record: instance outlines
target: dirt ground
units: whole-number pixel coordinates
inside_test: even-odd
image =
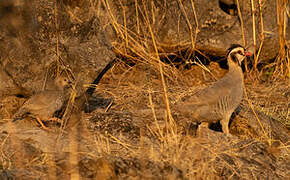
[[[231,117],[230,135],[223,134],[219,123],[213,124],[208,128],[202,129],[200,136],[197,136],[197,125],[188,117],[172,110],[170,119],[165,110],[167,100],[171,107],[186,95],[193,93],[224,76],[227,70],[220,60],[225,60],[223,52],[206,51],[205,55],[211,57],[211,61],[200,59],[203,64],[189,65],[187,61],[191,58],[197,59],[190,50],[182,52],[178,46],[167,47],[166,51],[160,47],[160,55],[165,84],[161,80],[159,61],[156,61],[156,54],[148,52],[151,47],[146,45],[148,39],[141,43],[138,38],[129,41],[129,47],[118,39],[111,40],[104,35],[111,33],[108,23],[101,24],[107,9],[98,7],[98,19],[92,14],[90,1],[62,1],[65,6],[58,9],[59,27],[59,40],[56,36],[54,8],[53,2],[38,0],[35,6],[23,6],[25,10],[20,15],[16,13],[19,9],[6,4],[0,4],[0,12],[7,16],[6,21],[0,21],[0,26],[9,28],[0,28],[0,179],[286,179],[290,177],[289,137],[290,119],[289,115],[290,95],[289,77],[274,75],[274,66],[245,73],[244,100]],[[32,94],[50,88],[49,82],[57,76],[58,70],[65,71],[75,82],[67,104],[55,116],[62,118],[62,122],[45,122],[50,131],[45,130],[32,118],[28,117],[16,122],[12,122],[13,115]],[[89,100],[90,105],[96,109],[85,114],[84,107],[75,103],[104,66],[116,57],[119,61],[108,71],[97,85],[93,95]],[[87,11],[77,6],[81,2],[91,8]],[[177,60],[173,65],[166,60]],[[26,13],[33,9],[36,14]],[[75,109],[79,109],[78,114],[73,114]],[[166,90],[167,99],[164,94],[164,86]],[[31,16],[35,18],[35,22],[31,20]],[[118,51],[123,49],[126,53]]]
[[[263,82],[246,78],[245,88],[248,94],[243,101],[238,114],[234,117],[230,126],[230,137],[225,136],[218,125],[210,130],[204,130],[202,137],[196,138],[194,126],[188,132],[188,125],[184,121],[190,121],[190,117],[182,117],[182,115],[173,113],[176,124],[171,124],[162,114],[155,119],[151,109],[152,104],[157,112],[157,108],[164,108],[164,102],[159,72],[155,69],[151,69],[145,64],[139,64],[128,70],[127,65],[117,64],[103,78],[97,88],[95,93],[112,100],[111,104],[87,114],[83,113],[78,125],[73,126],[73,129],[68,128],[62,128],[61,124],[50,123],[46,124],[53,130],[48,132],[40,128],[35,121],[28,119],[15,123],[8,123],[12,114],[19,108],[25,99],[21,97],[9,96],[2,98],[1,105],[1,114],[6,117],[1,120],[2,158],[2,178],[9,178],[22,177],[26,179],[68,179],[77,175],[82,179],[92,178],[99,179],[165,179],[226,178],[230,177],[234,179],[246,178],[269,177],[280,179],[287,177],[289,157],[288,147],[289,138],[289,112],[289,86],[285,81]],[[173,69],[178,75],[175,79],[166,78],[169,99],[171,103],[194,90],[192,85],[209,84],[214,81],[214,77],[196,65],[188,70],[181,70]],[[221,78],[227,70],[220,69],[217,63],[212,62],[208,67],[216,78]],[[250,107],[249,103],[253,106],[254,113]],[[265,127],[269,125],[273,127]]]

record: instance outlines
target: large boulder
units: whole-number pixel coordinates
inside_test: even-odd
[[[32,93],[42,90],[48,80],[55,78],[58,72],[65,71],[75,78],[80,85],[87,84],[93,81],[98,72],[110,61],[115,57],[111,45],[111,26],[105,26],[108,21],[108,16],[104,15],[107,11],[101,9],[97,16],[87,11],[87,8],[94,8],[87,4],[83,4],[83,8],[76,12],[72,9],[61,2],[57,4],[58,9],[54,9],[54,3],[50,1],[34,0],[36,1],[9,1],[5,0],[0,2],[0,60],[4,70],[10,74],[15,83]],[[75,18],[72,13],[78,13],[79,17]],[[57,59],[57,52],[59,57]]]
[[[150,54],[153,50],[152,35],[153,33],[159,52],[176,52],[181,47],[190,49],[194,48],[201,49],[220,55],[224,55],[226,49],[233,43],[243,44],[243,36],[247,47],[253,50],[254,37],[257,41],[256,50],[260,45],[262,28],[258,1],[254,1],[255,13],[255,36],[253,36],[253,29],[251,1],[239,1],[242,19],[239,18],[236,1],[232,0],[216,0],[178,1],[174,0],[150,1],[137,1],[133,0],[119,1],[97,1],[95,5],[87,1],[59,1],[56,10],[53,2],[40,0],[30,1],[5,0],[0,2],[0,59],[4,68],[13,78],[16,84],[20,85],[31,92],[40,91],[47,78],[54,78],[57,69],[71,71],[80,84],[89,83],[96,77],[97,73],[110,61],[115,58],[115,54],[112,50],[113,48],[119,53],[127,55],[128,51],[145,57],[140,51],[144,51]],[[277,19],[277,6],[276,1],[264,1],[262,7],[264,40],[260,60],[264,61],[274,58],[280,49]],[[59,64],[57,63],[56,48],[58,46]],[[285,33],[289,40],[289,26]],[[285,19],[289,17],[289,9],[285,14]],[[243,25],[244,35],[243,35],[241,25]]]
[[[181,45],[189,48],[194,47],[201,49],[213,49],[216,51],[221,50],[224,52],[233,43],[243,44],[243,35],[245,40],[245,45],[253,49],[254,37],[256,40],[256,51],[261,43],[261,38],[262,28],[258,1],[254,1],[255,13],[255,37],[253,33],[253,23],[251,1],[239,1],[242,19],[239,18],[237,5],[235,0],[207,0],[185,1],[168,0],[156,1],[140,1],[128,0],[121,4],[117,1],[110,1],[107,6],[109,7],[112,14],[119,24],[124,25],[128,28],[127,33],[141,36],[146,38],[151,37],[148,26],[149,23],[160,47],[171,45]],[[279,50],[279,37],[277,19],[277,6],[276,1],[263,1],[261,9],[263,20],[264,41],[260,60],[266,60],[274,58],[277,54]],[[289,26],[286,32],[289,40]],[[116,29],[120,28],[116,22]],[[288,18],[285,13],[286,20]],[[242,24],[244,33],[242,32]]]

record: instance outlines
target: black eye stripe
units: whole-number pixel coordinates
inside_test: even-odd
[[[233,53],[236,54],[244,55],[244,54],[241,50],[238,51]]]
[[[231,56],[232,61],[237,62],[238,62],[238,60],[235,54],[237,53],[232,53]]]

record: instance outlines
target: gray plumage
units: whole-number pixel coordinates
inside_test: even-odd
[[[54,113],[58,110],[60,110],[66,100],[67,100],[68,96],[68,91],[70,83],[68,79],[63,77],[62,77],[55,79],[55,86],[54,90],[46,90],[44,91],[31,96],[27,101],[25,101],[21,108],[15,113],[13,117],[13,121],[19,120],[22,119],[27,116],[32,116],[36,118],[38,118],[42,120],[48,120],[53,117]]]
[[[245,57],[245,52],[244,48],[238,45],[233,45],[228,51],[227,59],[229,67],[229,70],[225,76],[211,85],[198,92],[184,101],[178,102],[175,107],[180,112],[184,114],[188,115],[192,117],[194,121],[201,122],[216,122],[220,120],[222,127],[224,133],[228,134],[229,130],[228,126],[231,115],[241,102],[243,95],[243,75],[242,70],[240,66]]]

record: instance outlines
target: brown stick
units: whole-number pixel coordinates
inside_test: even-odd
[[[252,17],[252,22],[253,26],[252,24],[253,32],[253,41],[254,45],[253,43],[254,49],[254,53],[253,51],[254,57],[254,69],[256,70],[257,63],[256,50],[256,31],[255,24],[256,26],[255,19],[255,11],[256,13],[254,2],[255,1],[251,0]]]

